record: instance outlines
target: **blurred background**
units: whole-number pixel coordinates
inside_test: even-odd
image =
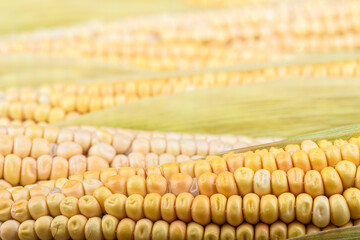
[[[47,0],[0,0],[0,75],[1,101],[0,112],[3,124],[30,122],[64,125],[83,124],[150,130],[216,134],[233,134],[251,137],[283,138],[339,126],[356,123],[359,116],[358,106],[360,29],[360,2],[355,0],[342,1],[328,0],[304,1],[256,0],[139,0],[127,1],[107,0],[103,1],[89,0],[59,1]],[[27,109],[44,114],[39,116],[27,115]],[[22,102],[31,102],[25,108]]]

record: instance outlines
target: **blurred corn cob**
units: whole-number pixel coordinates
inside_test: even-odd
[[[280,0],[183,0],[185,1],[195,5],[197,5],[209,7],[213,7],[236,6],[246,4],[266,4],[275,3],[279,1]],[[286,1],[290,1],[292,0],[288,0]]]
[[[360,14],[360,3],[354,0],[344,1],[333,1],[300,1],[282,2],[274,5],[254,6],[232,9],[210,10],[206,12],[182,13],[178,14],[132,18],[128,18],[110,23],[94,23],[79,25],[72,27],[12,36],[4,38],[0,41],[0,54],[29,53],[97,59],[112,61],[126,65],[140,68],[158,70],[184,69],[228,65],[243,62],[255,62],[282,59],[286,59],[296,53],[321,52],[336,51],[342,49],[352,50],[360,48]]]
[[[346,60],[323,63],[305,64],[276,67],[267,67],[263,69],[230,71],[220,71],[189,74],[171,73],[153,77],[149,74],[139,79],[134,78],[111,81],[80,82],[74,83],[61,83],[36,87],[9,88],[0,93],[0,117],[6,118],[2,120],[3,124],[8,124],[7,118],[11,120],[46,123],[51,123],[63,120],[74,118],[82,114],[95,111],[138,100],[143,98],[191,91],[197,89],[219,86],[238,85],[272,80],[282,78],[295,77],[360,77],[360,60],[353,60]]]

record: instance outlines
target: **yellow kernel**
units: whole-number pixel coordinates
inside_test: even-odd
[[[319,196],[314,199],[313,208],[312,219],[312,223],[316,226],[321,228],[327,226],[330,222],[330,207],[329,202],[327,197],[323,196]]]
[[[254,172],[252,169],[245,167],[241,167],[234,172],[234,176],[239,193],[242,197],[249,193],[253,192],[253,186]]]
[[[296,220],[304,224],[310,223],[311,219],[312,210],[313,204],[313,198],[309,195],[305,193],[300,193],[296,198]]]
[[[260,206],[260,219],[263,223],[270,224],[271,224],[278,220],[279,214],[278,216],[279,211],[278,200],[274,195],[269,194],[261,197]]]
[[[260,201],[259,197],[256,194],[252,193],[248,193],[243,199],[243,212],[244,218],[248,223],[255,224],[259,221],[260,205]]]
[[[335,225],[336,226],[341,226],[349,222],[350,220],[350,212],[349,208],[345,199],[342,195],[338,194],[334,194],[336,195],[332,195],[329,199],[330,211],[330,217],[331,223]]]
[[[343,185],[341,179],[339,175],[335,169],[331,167],[325,167],[321,172],[322,177],[324,185],[325,192],[326,196],[330,197],[331,195],[336,194],[341,194],[343,191]]]
[[[279,215],[281,220],[286,223],[290,223],[290,222],[294,221],[295,217],[295,196],[291,193],[283,193],[278,197],[279,211]]]
[[[344,160],[346,161],[341,161],[338,163],[337,163],[335,168],[339,175],[342,181],[344,188],[346,189],[350,187],[354,186],[356,174],[356,167],[354,163],[349,161],[348,161]]]

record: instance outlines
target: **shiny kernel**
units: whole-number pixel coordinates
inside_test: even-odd
[[[255,237],[254,239],[258,240],[265,239],[269,239],[270,236],[269,225],[263,223],[259,223],[255,225]]]
[[[263,169],[267,170],[271,173],[277,170],[276,160],[275,159],[275,155],[273,153],[269,152],[262,154],[262,165]],[[241,167],[240,165],[239,167]]]
[[[34,229],[35,223],[35,221],[33,220],[27,220],[23,222],[22,222],[19,227],[18,230],[18,238],[19,236],[20,240],[24,240],[29,239],[29,240],[38,239]]]
[[[104,238],[107,239],[115,239],[116,237],[116,230],[118,226],[119,220],[113,216],[109,215],[104,215],[101,222],[101,226]]]
[[[250,240],[254,239],[254,229],[253,225],[251,225],[247,223],[244,223],[237,227],[236,232],[236,239],[246,240]]]
[[[242,199],[241,197],[237,195],[234,195],[229,198],[228,197],[226,208],[226,222],[234,226],[239,226],[244,220],[242,209]]]
[[[306,229],[304,225],[300,223],[295,221],[295,222],[290,223],[288,226],[288,238],[292,238],[302,236],[306,234]]]
[[[185,193],[181,193],[177,196],[175,204],[175,208],[176,214],[178,219],[184,222],[190,222],[191,220],[191,209],[194,198],[190,193],[184,192]]]
[[[132,219],[126,218],[124,219],[122,219],[119,223],[116,230],[116,235],[117,239],[131,240],[134,239],[135,225],[137,224]]]
[[[161,216],[160,207],[161,209],[161,195],[160,195],[156,193],[151,193],[147,194],[144,200],[144,213],[145,217],[155,222],[155,221],[160,220]]]
[[[356,172],[356,166],[353,162],[347,161],[339,161],[341,162],[337,163],[335,168],[339,175],[342,181],[345,190],[346,189],[353,186],[354,186],[355,182]]]
[[[322,228],[326,226],[330,223],[330,207],[329,202],[327,197],[323,196],[319,196],[314,199],[313,208],[312,219],[312,223],[316,226]]]
[[[203,239],[204,229],[205,228],[201,225],[194,222],[192,222],[187,225],[186,239],[201,240]],[[160,238],[154,238],[154,234],[152,239],[159,239],[164,240],[168,238],[165,238],[165,234],[164,233],[164,237]],[[153,231],[155,230],[154,228]]]
[[[324,184],[325,194],[329,197],[334,194],[341,194],[343,191],[343,185],[341,179],[339,175],[335,169],[331,167],[326,167],[321,171],[322,179]]]
[[[95,217],[101,217],[102,213],[100,205],[94,196],[86,195],[80,198],[78,202],[79,210],[81,214],[88,218]]]
[[[180,194],[180,193],[189,192],[193,182],[193,180],[189,175],[182,173],[176,173],[172,175],[170,179],[170,186],[171,192],[175,194],[176,196]]]
[[[282,152],[278,154],[277,153],[276,160],[278,169],[282,170],[287,171],[293,167],[292,159],[291,158],[291,154],[288,152]]]
[[[211,215],[213,224],[214,223],[220,225],[224,224],[226,219],[226,209],[227,199],[224,195],[220,194],[215,194],[210,197]]]
[[[145,178],[141,176],[136,175],[128,178],[127,183],[127,194],[130,195],[135,194],[139,194],[145,197],[146,193],[146,183]]]
[[[248,223],[255,224],[259,221],[260,214],[260,201],[259,196],[253,193],[248,193],[250,194],[245,195],[243,199],[243,212],[244,218]]]
[[[290,222],[294,221],[295,217],[295,196],[291,193],[283,193],[278,197],[279,211],[279,215],[281,220],[286,223],[290,223]]]
[[[288,192],[289,192],[289,189],[287,176],[285,171],[281,170],[276,170],[272,173],[271,178],[271,183],[272,193],[276,196],[278,196],[283,193]]]
[[[357,166],[359,166],[360,163],[359,148],[356,144],[352,143],[347,143],[349,144],[345,144],[340,147],[342,158],[342,159],[347,160],[352,162]]]
[[[254,171],[256,171],[262,168],[262,163],[260,154],[250,153],[246,153],[248,154],[245,154],[244,166],[249,168],[253,170]]]
[[[238,169],[234,172],[234,176],[239,193],[242,197],[249,193],[253,192],[253,186],[254,172],[252,169],[245,167],[243,167]]]
[[[143,206],[144,204],[144,199],[142,195],[137,194],[133,194],[127,198],[125,206],[127,216],[135,221],[137,221],[143,218],[144,216]]]
[[[233,195],[237,195],[238,194],[238,190],[233,174],[229,172],[223,172],[219,174],[216,179],[216,186],[217,192],[222,194],[226,196],[224,197],[229,197]]]
[[[301,150],[293,152],[292,157],[293,163],[295,168],[296,167],[302,169],[306,172],[310,170],[311,170],[310,159],[309,161],[308,155],[305,151]]]
[[[271,193],[271,177],[270,172],[264,169],[261,169],[255,172],[253,181],[254,183],[253,190],[254,188],[254,193],[260,196],[260,197]]]
[[[151,239],[167,240],[168,239],[169,225],[167,222],[160,220],[161,221],[156,221],[153,226],[151,235]],[[189,227],[188,226],[187,231],[189,231]],[[188,239],[190,238],[188,237],[187,237]],[[193,224],[195,224],[194,222]]]
[[[146,177],[146,182],[147,192],[150,193],[157,193],[161,195],[162,197],[167,191],[167,183],[166,179],[162,176],[160,175],[154,174],[152,175],[148,175],[147,179]]]
[[[292,193],[295,195],[297,195],[303,192],[304,174],[304,170],[299,168],[292,168],[288,171],[287,176],[288,174],[288,181],[291,194]]]
[[[323,181],[321,175],[318,171],[314,170],[310,170],[305,174],[304,181],[304,191],[308,194],[312,196],[314,198],[316,197],[324,194],[324,188]]]
[[[199,195],[194,198],[191,209],[191,216],[193,221],[200,224],[204,226],[210,223],[211,221],[211,216],[210,201],[209,197],[208,197],[204,195]]]
[[[311,217],[313,206],[313,198],[309,195],[305,193],[300,193],[296,198],[296,220],[304,224],[307,224],[311,222]]]
[[[153,226],[153,222],[147,219],[140,219],[136,224],[134,232],[134,238],[140,240],[145,240],[150,239]]]
[[[345,190],[343,194],[343,195],[347,202],[348,206],[350,210],[352,220],[353,219],[360,219],[360,190],[357,188],[350,188],[346,190]]]
[[[309,151],[308,153],[312,169],[315,170],[320,171],[324,168],[327,167],[327,161],[325,153],[322,149],[318,148],[314,148],[310,150]]]
[[[287,225],[284,223],[280,221],[278,221],[274,223],[270,226],[270,239],[273,240],[285,240],[287,237]]]
[[[270,224],[271,224],[278,220],[279,216],[279,211],[278,200],[276,197],[276,196],[268,194],[261,197],[260,204],[260,219],[263,223]]]
[[[330,211],[330,217],[331,223],[335,225],[336,226],[341,226],[349,222],[350,220],[350,212],[349,208],[345,199],[342,195],[338,194],[334,194],[336,195],[332,195],[329,199]]]

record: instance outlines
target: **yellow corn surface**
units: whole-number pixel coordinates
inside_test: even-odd
[[[247,194],[243,197],[236,195],[228,197],[222,194],[215,194],[210,197],[203,195],[194,196],[189,193],[181,193],[177,196],[171,193],[161,195],[157,193],[150,193],[143,196],[136,193],[127,196],[120,193],[113,193],[107,188],[102,186],[95,189],[92,194],[77,197],[56,192],[44,196],[39,194],[31,197],[27,200],[20,198],[13,200],[4,198],[0,199],[1,211],[0,217],[2,222],[13,220],[21,222],[32,219],[37,219],[44,216],[50,216],[55,217],[60,215],[70,218],[76,215],[80,214],[87,218],[96,217],[101,217],[108,214],[119,220],[130,218],[135,221],[146,218],[154,222],[159,220],[163,220],[169,223],[178,220],[186,223],[192,221],[204,226],[213,223],[219,225],[228,224],[235,227],[239,226],[243,223],[256,224],[261,223],[269,225],[280,221],[287,224],[297,221],[302,224],[312,224],[319,228],[327,227],[330,223],[337,228],[349,223],[352,219],[356,220],[360,218],[359,211],[359,202],[357,198],[360,194],[360,190],[356,188],[349,188],[342,194],[336,194],[330,197],[320,196],[313,198],[305,193],[295,196],[291,193],[283,193],[279,197],[269,194],[260,197],[254,193]]]
[[[254,193],[261,197],[265,195],[272,194],[277,197],[284,193],[291,193],[296,196],[305,193],[313,198],[323,195],[330,197],[336,194],[341,194],[347,189],[353,187],[360,188],[360,183],[358,177],[360,173],[352,162],[345,160],[341,161],[334,167],[326,167],[321,172],[310,170],[306,172],[299,168],[291,168],[286,172],[282,170],[276,170],[271,173],[267,170],[263,169],[255,171],[246,167],[239,167],[233,173],[226,170],[226,162],[222,162],[218,159],[208,162],[203,160],[187,161],[181,164],[173,163],[167,163],[161,166],[154,165],[147,168],[121,167],[117,169],[113,168],[104,168],[100,171],[96,169],[84,172],[83,164],[78,163],[78,171],[67,174],[68,169],[65,161],[60,165],[57,158],[53,163],[43,163],[42,157],[37,164],[47,165],[49,170],[39,168],[32,173],[29,169],[30,164],[22,168],[24,174],[21,175],[20,182],[24,187],[18,188],[28,192],[27,196],[31,196],[40,189],[46,189],[45,194],[57,188],[64,194],[79,197],[90,192],[95,187],[104,185],[114,193],[120,193],[126,195],[137,193],[143,196],[150,193],[157,193],[161,195],[168,193],[178,195],[182,193],[201,194],[210,197],[215,194],[220,193],[227,197],[238,195],[243,197],[249,193]],[[13,183],[16,174],[4,174],[5,181]],[[66,167],[56,169],[56,174],[52,173],[58,165]],[[4,196],[10,196],[5,189]],[[35,172],[40,177],[36,180]],[[34,184],[37,180],[41,181]]]
[[[320,228],[302,224],[296,221],[287,225],[281,222],[277,222],[270,225],[259,223],[255,225],[244,223],[237,227],[226,224],[221,226],[211,223],[205,226],[203,226],[195,222],[185,222],[177,220],[170,223],[160,220],[154,222],[146,218],[136,221],[129,218],[125,218],[120,221],[109,214],[102,217],[95,217],[87,218],[79,214],[69,218],[62,215],[54,217],[46,216],[41,217],[36,220],[27,220],[23,222],[19,222],[15,220],[8,220],[1,225],[1,238],[5,240],[10,239],[34,239],[38,238],[43,239],[130,239],[151,239],[155,240],[170,239],[192,239],[196,240],[207,239],[219,239],[223,240],[228,239],[283,239],[295,237],[320,231]],[[332,224],[327,228],[323,230],[333,229]],[[352,225],[351,221],[348,225]]]
[[[96,219],[96,223],[106,227],[91,233],[105,238],[115,238],[119,232],[130,237],[143,236],[147,239],[170,235],[177,234],[174,238],[201,235],[198,239],[207,239],[215,236],[221,239],[236,239],[236,237],[246,237],[250,239],[267,238],[284,239],[336,228],[357,225],[360,218],[360,193],[358,180],[359,150],[359,137],[353,137],[348,140],[338,139],[333,141],[323,140],[316,142],[307,139],[300,144],[290,144],[282,148],[258,149],[253,152],[237,153],[227,153],[221,156],[210,156],[203,160],[194,160],[177,163],[166,163],[160,166],[106,168],[100,171],[80,172],[69,177],[61,176],[22,187],[4,186],[0,193],[0,222],[0,234],[4,240],[15,236],[43,234],[52,237],[74,238],[69,234],[77,229],[79,234],[86,237],[86,223],[92,219]],[[16,163],[24,160],[13,154],[7,154],[3,173],[8,176],[7,181],[17,179],[12,170],[16,168]],[[156,225],[167,226],[160,232],[151,228]],[[71,155],[63,156],[62,166],[74,152],[64,151]],[[41,228],[49,231],[35,231],[42,224],[46,224]],[[66,167],[60,167],[53,174],[61,174],[61,169]],[[64,150],[77,149],[72,144]],[[131,226],[133,230],[126,233],[122,226],[127,230]],[[89,155],[96,144],[87,151]]]
[[[271,138],[253,139],[245,137],[228,135],[210,135],[152,132],[110,128],[83,127],[69,127],[65,128],[51,127],[42,127],[38,125],[32,125],[27,127],[19,125],[0,128],[0,177],[4,180],[3,185],[29,185],[41,180],[64,178],[87,171],[99,171],[110,167],[114,168],[127,167],[144,168],[154,165],[162,165],[166,163],[173,163],[182,162],[231,149],[277,140]]]

